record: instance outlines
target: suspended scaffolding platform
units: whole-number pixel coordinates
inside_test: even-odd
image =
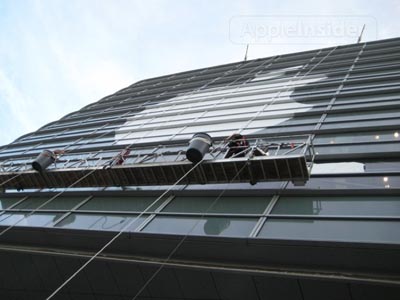
[[[152,162],[151,157],[143,158],[140,163],[115,165],[111,167],[95,166],[72,168],[55,168],[40,172],[33,170],[28,170],[21,172],[0,172],[0,183],[3,183],[3,188],[23,189],[40,188],[89,187],[173,185],[180,179],[179,184],[207,184],[230,183],[248,183],[255,184],[259,182],[276,181],[290,181],[297,185],[304,185],[309,179],[314,157],[314,151],[310,138],[306,142],[296,143],[270,143],[264,144],[258,139],[252,145],[237,155],[226,157],[227,149],[225,145],[213,149],[209,156],[190,172],[194,164],[188,160],[163,162]]]

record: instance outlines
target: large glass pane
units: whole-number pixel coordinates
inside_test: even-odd
[[[113,196],[111,197],[95,197],[83,205],[79,210],[86,210],[109,211],[143,211],[157,199],[157,196],[151,197],[119,197]],[[156,204],[151,207],[148,211],[154,211],[156,207],[158,207],[164,200],[159,200]]]
[[[29,198],[25,200],[21,203],[14,207],[14,209],[34,209],[46,202],[46,201],[50,199],[50,197],[29,197]]]
[[[272,211],[272,214],[317,215],[354,215],[377,216],[400,216],[400,198],[395,196],[317,196],[315,197],[282,197],[280,198]]]
[[[278,239],[305,240],[336,241],[361,242],[384,243],[391,243],[400,244],[400,221],[372,221],[350,220],[322,220],[278,219],[270,219],[265,223],[258,236],[264,238]]]
[[[76,197],[58,196],[39,209],[64,210],[69,210],[85,199],[84,197]],[[50,196],[48,197],[30,197],[15,207],[15,209],[35,209],[41,205],[48,201],[53,197]]]
[[[18,202],[22,198],[10,198],[0,197],[0,209],[6,209],[12,205]]]
[[[313,163],[312,173],[313,175],[320,174],[331,174],[362,173],[375,173],[382,172],[380,173],[397,172],[400,168],[400,161],[370,162],[371,161],[365,162],[348,162],[326,163]],[[390,185],[388,176],[382,181]]]
[[[359,131],[348,133],[342,133],[323,135],[317,135],[314,140],[314,144],[333,144],[342,143],[365,142],[370,142],[393,141],[400,141],[400,130],[389,130],[387,131],[381,131],[359,132]]]
[[[364,166],[365,172],[397,172],[400,168],[400,162],[398,161],[391,161],[375,162],[371,162],[369,161],[364,163]],[[391,177],[386,177],[384,181],[388,182],[390,178]]]
[[[387,189],[396,189],[400,187],[400,176],[365,176],[357,177],[354,176],[350,177],[341,177],[319,178],[312,178],[303,186],[296,186],[292,183],[290,181],[286,189],[293,189],[297,190],[301,189],[306,190],[317,190],[319,191],[324,189],[333,190],[333,189],[340,190],[358,190],[362,189],[364,190]]]
[[[359,144],[337,145],[332,145],[316,146],[315,149],[316,153],[320,155],[332,155],[352,153],[365,153],[363,154],[371,153],[375,154],[381,152],[396,152],[400,151],[400,144],[398,141],[393,143],[389,143]]]
[[[386,120],[375,120],[367,121],[369,120],[361,121],[344,122],[332,123],[324,123],[321,127],[322,130],[331,129],[336,129],[353,128],[374,127],[376,128],[380,126],[398,126],[399,122],[399,119],[388,119]],[[353,108],[357,110],[357,107]]]
[[[212,213],[222,213],[253,214],[259,214],[263,212],[271,199],[270,197],[222,197],[217,200],[218,195],[213,197],[177,197],[162,211],[171,212],[203,213],[205,212]]]
[[[111,215],[89,214],[79,214],[75,213],[70,215],[65,219],[55,226],[57,227],[79,229],[99,230],[108,231],[119,231],[130,222],[134,220],[138,216],[132,215]],[[126,231],[130,231],[134,230],[137,226],[141,224],[146,217],[142,216],[132,223]]]
[[[29,215],[26,213],[7,213],[0,216],[0,226],[36,226],[41,227],[50,226],[56,222],[64,213],[36,213]]]
[[[258,220],[257,218],[238,218],[216,217],[208,217],[204,218],[196,217],[182,217],[162,216],[158,216],[143,229],[144,232],[160,233],[179,234],[200,235],[223,236],[236,236],[241,237],[248,236]]]
[[[353,112],[355,111],[343,113],[329,114],[325,120],[325,122],[351,121],[355,120],[372,119],[377,119],[396,118],[400,117],[400,112],[395,108],[390,110],[384,111],[376,111],[378,110],[370,111],[361,111]]]

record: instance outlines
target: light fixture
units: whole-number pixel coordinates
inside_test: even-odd
[[[398,132],[394,132],[394,137],[397,138],[399,137],[399,133]]]
[[[385,176],[384,178],[383,176],[383,182],[388,182],[389,178]]]
[[[379,140],[380,138],[379,134],[378,136],[377,134],[375,137],[376,140]]]

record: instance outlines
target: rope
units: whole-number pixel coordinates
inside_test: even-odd
[[[153,280],[169,261],[172,257],[185,241],[187,238],[196,227],[199,223],[210,210],[213,207],[226,191],[228,187],[239,175],[247,165],[247,163],[246,162],[230,181],[217,197],[210,205],[207,209],[200,217],[175,247],[170,253],[167,258],[163,261],[159,267],[153,274],[144,284],[141,288],[132,299],[132,300],[136,300],[148,285]]]
[[[337,45],[325,56],[315,65],[308,71],[303,75],[296,80],[290,80],[289,81],[284,87],[284,91],[280,90],[277,95],[272,98],[271,102],[267,103],[257,112],[254,115],[247,123],[244,127],[238,129],[239,134],[240,133],[248,127],[261,113],[263,111],[268,107],[272,105],[276,102],[276,100],[280,99],[280,95],[282,92],[286,92],[290,90],[291,87],[289,86],[292,82],[295,83],[300,80],[301,80],[310,73],[318,66],[332,53],[337,49]],[[300,72],[306,68],[316,56],[310,61],[295,75],[294,79],[300,74]]]
[[[248,164],[244,164],[244,165],[235,175],[230,181],[227,185],[225,189],[221,191],[221,192],[218,196],[201,216],[199,220],[192,226],[190,230],[181,240],[177,245],[170,253],[157,270],[153,274],[144,284],[134,297],[133,296],[132,300],[136,300],[137,298],[158,274],[168,262],[184,242],[189,235],[209,211],[221,197],[225,192],[229,185],[230,185]],[[337,47],[335,47],[321,60],[312,68],[305,74],[301,78],[307,75],[333,52]],[[252,118],[254,119],[266,106],[265,106]],[[247,161],[252,157],[250,155]],[[248,123],[249,124],[251,123],[251,119]],[[298,73],[299,74],[300,70]]]
[[[48,200],[26,215],[24,216],[16,222],[0,232],[0,237],[8,231],[14,227],[27,217],[33,214],[46,205],[54,200],[61,195],[67,190],[95,172],[95,171],[104,166],[99,166],[83,176],[59,193],[52,197]],[[189,172],[185,174],[172,186],[164,193],[166,193],[175,186],[193,170],[201,161],[194,166]],[[23,174],[23,171],[13,177],[7,180],[0,185],[1,186]],[[200,90],[217,80],[215,78],[209,82],[198,89],[196,91]],[[88,143],[95,138],[93,138],[84,144],[80,145],[75,149],[69,150],[68,152],[79,149],[83,145]],[[105,135],[113,130],[107,131],[102,134],[98,138]],[[73,143],[67,146],[67,148],[80,140],[80,138]],[[135,143],[132,143],[124,148],[129,148]],[[138,216],[139,218],[146,210]],[[129,131],[127,135],[131,133],[133,131]],[[238,69],[243,65],[239,65]],[[254,71],[257,67],[251,70]],[[223,73],[228,75],[228,72]],[[188,97],[191,94],[187,94]],[[102,128],[106,126],[105,124]],[[121,140],[122,138],[118,140],[117,141]],[[244,65],[250,64],[248,63]]]
[[[74,278],[91,262],[97,257],[106,249],[128,228],[136,221],[154,205],[168,193],[173,188],[177,185],[189,174],[204,160],[201,160],[196,164],[179,179],[171,186],[165,191],[154,201],[142,212],[135,218],[130,221],[111,239],[97,252],[87,261],[75,272],[67,279],[50,295],[45,299],[47,300],[51,299],[55,295],[66,285]]]
[[[8,231],[10,230],[18,224],[23,220],[33,214],[46,205],[64,193],[64,192],[95,172],[98,168],[94,169],[77,180],[67,187],[62,191],[58,193],[27,214],[28,215],[25,215],[20,219],[16,222],[3,230],[0,233],[0,237]]]
[[[0,184],[0,187],[9,182],[10,181],[14,180],[15,179],[21,175],[22,175],[22,171],[21,173],[19,173],[13,177],[10,178],[4,181]]]
[[[199,165],[203,160],[201,160],[179,179],[175,184],[171,186],[142,212],[135,218],[129,222],[108,242],[87,261],[75,272],[56,289],[46,300],[51,299],[55,295],[66,285],[74,278],[89,264],[96,258],[106,249],[129,227],[145,213],[165,195]],[[203,218],[206,213],[210,210],[221,197],[225,192],[230,183],[232,183],[247,165],[246,163],[235,175],[227,185],[227,187],[223,190],[208,208],[202,215],[200,219],[194,224],[190,230],[181,240],[177,245],[170,253],[163,263],[157,270],[146,282],[132,300],[135,300],[140,294],[155,277],[184,242],[189,235]],[[311,69],[300,78],[302,78],[307,75],[328,57],[336,48],[333,49]],[[249,124],[266,106],[263,106],[260,110],[248,123]],[[298,74],[301,72],[299,70]],[[251,158],[250,156],[248,160]]]
[[[235,70],[238,70],[245,66],[251,64],[251,61],[246,63],[240,64],[235,68],[229,71],[223,72],[223,76],[217,77],[206,83],[200,87],[190,92],[183,95],[184,96],[183,101],[189,97],[195,93],[205,88],[214,82],[221,78],[223,78],[228,75]],[[84,143],[79,145],[75,148],[63,152],[58,158],[66,154],[77,150],[83,146],[94,140],[102,137],[110,133],[114,132],[114,129],[105,131],[105,132],[99,136],[93,138],[88,140]],[[123,140],[131,134],[135,130],[131,130],[124,134],[121,137],[113,142],[113,145],[117,144],[119,141]],[[239,77],[228,85],[234,84],[238,80],[244,76],[245,76],[261,66],[259,66]],[[72,146],[82,140],[84,138],[78,138],[64,148],[66,149]],[[88,136],[89,137],[95,134],[101,129],[106,127],[110,123],[106,123],[101,127],[97,129]],[[136,143],[132,143],[124,148],[130,148]],[[263,65],[267,62],[276,58],[277,57],[268,60],[261,65]],[[161,93],[154,97],[156,98],[163,94]],[[221,87],[217,90],[220,90],[224,87]],[[22,174],[25,171],[21,171]],[[38,146],[42,145],[40,143]],[[109,158],[112,160],[114,158]],[[124,126],[120,127],[123,128]],[[90,157],[86,158],[89,159]],[[32,148],[29,149],[32,150]]]
[[[140,214],[129,222],[108,242],[74,273],[66,280],[46,299],[50,299],[55,295],[89,264],[91,262],[116,240],[120,235],[136,221],[173,188],[178,184],[204,160],[201,160],[164,192]],[[133,300],[137,298],[138,296],[157,274],[158,274],[168,261],[176,252],[193,230],[204,217],[204,216],[222,196],[225,192],[228,186],[241,172],[247,165],[246,163],[235,175],[227,186],[211,204],[201,217],[171,252],[167,258],[157,271],[152,275],[139,291]],[[86,174],[66,188],[42,204],[12,225],[0,232],[0,236],[1,236],[11,229],[24,219],[37,211],[64,193],[64,192],[95,172],[99,168],[94,168],[93,170]],[[272,102],[265,105],[250,119],[245,127],[239,130],[241,131],[245,129],[267,106],[275,102],[277,97],[275,96]],[[307,75],[328,57],[336,48],[335,47],[322,59],[312,68],[299,79],[303,78]],[[13,179],[16,178],[22,174],[18,174],[15,176],[7,180],[0,185],[1,186]],[[200,90],[215,81],[215,79],[209,83],[192,92],[191,95],[196,91]],[[252,72],[261,66],[259,66],[246,73],[247,74]],[[133,144],[132,142],[127,148],[131,147]],[[108,133],[108,131],[103,134],[100,137]],[[78,149],[83,145],[79,145]],[[281,90],[278,95],[282,92]],[[265,61],[262,65],[266,63]],[[191,94],[185,96],[187,97]],[[71,145],[66,146],[70,147]]]
[[[235,71],[239,70],[244,67],[251,64],[253,62],[248,62],[246,63],[238,65],[235,69],[234,69],[224,72],[222,76],[214,78],[209,82],[198,88],[179,96],[183,98],[179,100],[179,104],[184,102],[196,93],[206,88],[211,84],[219,79],[223,78],[228,75]],[[272,61],[277,58],[275,57],[272,58],[268,60],[267,60],[260,65],[254,68],[253,68],[248,72],[240,76],[233,81],[228,84],[215,89],[216,92],[220,91],[233,84],[242,78],[247,75],[266,64],[268,62],[272,60]],[[165,120],[155,128],[151,130],[158,130],[158,129],[163,127],[163,125],[169,122],[169,120]],[[172,135],[170,139],[168,140],[170,140],[180,132],[177,133]],[[177,115],[179,115],[183,112],[178,112]],[[133,131],[130,131],[126,136],[130,134]],[[221,101],[227,96],[225,95],[222,99]],[[243,84],[247,82],[249,80],[246,80]],[[232,92],[228,94],[228,95],[234,92],[232,90]],[[202,112],[206,114],[207,111]],[[143,139],[143,136],[142,138],[139,139]],[[165,113],[164,111],[163,114]]]

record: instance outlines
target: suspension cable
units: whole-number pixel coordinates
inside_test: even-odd
[[[143,285],[140,289],[132,299],[132,300],[136,300],[137,298],[164,267],[181,246],[196,227],[204,218],[207,213],[212,209],[217,202],[223,195],[226,191],[229,186],[239,175],[244,169],[244,168],[248,166],[249,157],[246,162],[238,171],[235,175],[226,186],[213,201],[206,210],[183,237],[179,242],[172,250],[167,257],[161,264],[158,268],[152,275]]]
[[[247,165],[247,163],[242,166],[242,167],[235,175],[217,197],[211,204],[207,209],[201,216],[199,220],[192,226],[188,233],[187,232],[184,236],[176,246],[162,263],[159,267],[152,275],[143,285],[132,299],[132,300],[136,300],[137,298],[158,274],[169,261],[172,257],[177,251],[187,238],[189,235],[209,211],[223,195],[229,186],[243,170]],[[335,47],[308,72],[304,74],[301,78],[302,78],[311,72],[317,66],[331,54],[337,47]],[[247,160],[248,163],[251,158],[251,155],[250,155]],[[264,109],[263,106],[260,111]],[[251,123],[248,121],[247,125]],[[258,115],[256,114],[253,119]]]
[[[0,232],[0,237],[18,224],[23,220],[30,216],[39,210],[43,207],[48,204],[61,195],[70,188],[72,187],[81,181],[95,172],[98,168],[95,168],[74,182],[63,190],[52,197],[48,200],[43,203],[36,208],[25,215],[20,219]]]
[[[112,238],[99,250],[88,260],[75,272],[67,279],[54,291],[45,299],[47,300],[51,299],[55,295],[66,285],[74,278],[90,263],[97,257],[106,249],[119,237],[135,222],[145,213],[149,211],[151,207],[155,205],[161,199],[177,185],[199,165],[204,160],[201,160],[196,164],[172,185],[166,190],[154,201],[143,211],[137,216],[130,221]]]
[[[291,83],[296,83],[296,81],[299,81],[309,74],[318,66],[332,53],[337,49],[337,46],[330,51],[316,64],[309,70],[304,74],[301,76],[296,80],[296,78],[300,73],[301,71],[305,69],[318,54],[313,58],[300,70],[296,74],[293,79],[289,80],[289,81],[284,87],[284,91],[280,90],[277,95],[272,98],[271,102],[267,103],[259,110],[255,113],[253,117],[249,119],[246,124],[243,128],[239,128],[239,133],[240,133],[248,127],[261,113],[263,111],[268,107],[272,105],[279,99],[280,99],[280,94],[289,91],[291,87]]]
[[[22,175],[24,173],[20,172],[22,173],[19,173],[12,177],[4,181],[0,184],[0,187],[13,180]]]
[[[203,162],[203,159],[196,164],[179,179],[165,191],[152,203],[142,212],[135,218],[130,221],[111,239],[98,251],[75,272],[67,279],[50,295],[45,299],[47,300],[51,299],[55,295],[74,278],[91,262],[95,259],[106,249],[136,221],[173,188],[180,183],[183,179]],[[235,175],[227,185],[226,187],[211,204],[201,217],[192,227],[189,232],[185,234],[185,235],[177,245],[170,253],[164,262],[146,282],[132,300],[135,300],[140,294],[161,270],[172,256],[173,256],[189,235],[203,218],[206,214],[224,194],[230,183],[232,183],[247,165],[247,162]],[[299,79],[301,79],[305,77],[329,56],[337,47],[335,47],[323,58],[314,66]],[[266,106],[263,106],[257,114],[247,123],[246,128],[259,114]],[[36,210],[45,205],[59,195],[58,194],[37,208]],[[89,175],[97,169],[94,170],[82,177],[78,182]],[[0,233],[0,237],[5,232],[5,231]],[[249,155],[248,161],[251,157]]]
[[[43,207],[51,202],[61,195],[70,188],[74,186],[81,181],[92,174],[97,170],[104,166],[100,166],[95,168],[91,171],[80,178],[62,191],[52,197],[40,205],[32,211],[25,215],[7,228],[0,232],[0,237],[5,233],[21,222],[23,220],[33,214],[39,210]],[[6,180],[0,186],[14,179],[23,174],[23,171],[15,176]],[[212,83],[217,80],[215,78],[209,82],[201,87],[195,90],[198,91]],[[120,139],[117,140],[117,142],[125,137],[133,131],[130,131]],[[135,143],[133,142],[124,148],[130,148]],[[79,145],[77,149],[68,150],[70,151],[68,152],[79,149],[83,145]],[[187,93],[187,97],[194,93],[193,90],[191,93]],[[188,173],[183,176],[186,177],[191,171],[193,167]],[[108,133],[108,131],[100,135],[102,136]],[[77,139],[74,143],[78,142],[81,139]],[[238,69],[243,65],[239,65],[236,69]],[[177,182],[179,182],[184,178],[180,178]],[[74,144],[71,144],[66,147],[69,147]],[[243,64],[247,65],[251,62]],[[178,183],[176,183],[171,187],[173,187]],[[253,70],[258,68],[256,66]],[[90,140],[85,143],[86,145]],[[228,74],[226,71],[224,74]],[[196,166],[201,162],[200,161]]]

